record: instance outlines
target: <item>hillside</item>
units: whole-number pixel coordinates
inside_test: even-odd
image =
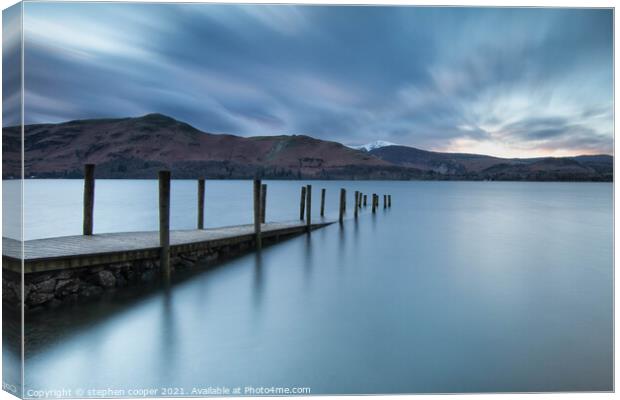
[[[245,137],[203,132],[187,124],[160,114],[150,114],[136,118],[80,120],[56,124],[38,124],[25,126],[25,176],[31,178],[81,178],[84,163],[97,164],[97,178],[154,178],[158,170],[170,168],[175,178],[195,178],[201,176],[218,179],[247,179],[258,175],[273,179],[348,179],[533,180],[609,181],[613,179],[613,157],[606,155],[559,158],[508,159],[473,154],[445,153],[427,151],[405,146],[388,145],[367,151],[353,149],[336,142],[320,140],[304,135],[292,135]],[[3,178],[8,179],[20,176],[20,127],[3,128]]]
[[[497,180],[542,180],[611,181],[613,177],[613,157],[608,155],[597,155],[555,158],[551,157],[538,158],[508,159],[476,154],[432,152],[405,146],[387,146],[372,150],[368,153],[397,166],[415,168],[430,173],[444,176],[448,179]]]
[[[187,124],[160,114],[151,114],[138,118],[108,119],[71,121],[65,123],[28,125],[25,129],[25,173],[27,177],[80,177],[84,163],[93,163],[97,165],[97,176],[111,178],[153,178],[159,169],[171,169],[175,177],[186,178],[201,176],[216,178],[248,178],[259,174],[267,177],[288,179],[303,178],[349,179],[362,178],[412,178],[420,175],[419,171],[398,168],[367,153],[348,148],[339,143],[320,140],[301,135],[252,137],[246,138],[232,135],[204,133]],[[13,127],[2,130],[6,145],[3,167],[3,177],[14,177],[19,175],[19,127]]]

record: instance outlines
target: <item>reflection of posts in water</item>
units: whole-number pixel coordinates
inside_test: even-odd
[[[347,245],[344,226],[343,224],[339,224],[338,235],[337,247],[338,251],[337,250],[338,258],[338,265],[340,266],[340,270],[344,269],[346,265],[348,265],[350,261],[346,256],[346,249]]]
[[[321,190],[321,197],[320,216],[323,217],[324,217],[325,199],[326,190],[327,189],[323,188]]]
[[[262,256],[262,252],[254,252],[254,282],[253,286],[254,298],[254,305],[256,306],[260,305],[262,299],[263,285],[263,275]]]
[[[205,193],[205,179],[201,177],[198,181],[197,191],[198,189],[197,208],[198,211],[197,216],[197,229],[204,229],[204,215]]]
[[[170,278],[170,246],[169,248],[170,239],[170,171],[159,171],[159,219],[160,253],[160,268],[164,278],[166,280]]]
[[[84,175],[83,220],[83,235],[93,235],[93,222],[94,200],[95,181],[94,176],[95,164],[86,164],[84,167]]]
[[[266,221],[266,208],[267,188],[267,184],[262,184],[261,189],[261,202],[260,200],[261,206],[261,213],[260,211],[261,217],[261,223],[265,223]]]
[[[358,243],[359,239],[359,227],[360,225],[359,220],[360,219],[356,218],[354,220],[354,228],[353,241],[356,245]],[[361,194],[360,192],[359,198],[361,198]]]
[[[253,195],[254,215],[254,230],[255,236],[256,248],[260,250],[262,248],[261,233],[261,217],[260,213],[261,193],[261,179],[254,179]]]
[[[300,220],[303,220],[304,218],[305,201],[306,195],[306,187],[304,186],[301,187],[300,206]]]
[[[159,364],[162,369],[160,376],[166,376],[167,372],[174,369],[177,354],[176,345],[176,334],[175,330],[176,326],[174,315],[173,295],[173,291],[169,283],[165,282],[162,288],[161,326],[160,332],[161,334],[161,346],[159,346],[163,353],[162,358],[167,362]]]
[[[314,235],[306,235],[305,245],[304,264],[304,271],[307,279],[310,275],[312,271],[313,263],[312,242]]]
[[[311,185],[307,185],[306,194],[306,223],[307,231],[310,232],[311,226],[311,201],[312,187]]]

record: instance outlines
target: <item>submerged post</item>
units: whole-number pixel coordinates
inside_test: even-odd
[[[323,217],[324,217],[325,199],[326,190],[327,189],[323,188],[321,190],[321,197],[320,216]]]
[[[372,213],[375,213],[376,211],[376,194],[373,193],[372,198]]]
[[[254,179],[253,194],[254,218],[254,226],[256,246],[257,249],[261,249],[262,245],[261,236],[261,214],[260,210],[261,204],[261,179]]]
[[[170,171],[159,171],[158,177],[159,181],[159,220],[160,252],[160,268],[164,278],[168,279],[170,276],[170,223]]]
[[[261,203],[261,208],[260,217],[261,223],[265,223],[266,219],[266,208],[267,188],[267,184],[262,184],[261,187],[261,200],[260,205]]]
[[[342,223],[343,221],[344,212],[345,208],[345,202],[346,192],[344,188],[341,188],[340,193],[339,213],[339,222]]]
[[[358,203],[360,194],[359,191],[355,191],[354,208],[354,217],[357,218],[358,216]]]
[[[83,221],[83,235],[93,235],[93,223],[94,201],[94,195],[95,185],[94,176],[95,164],[86,164],[84,167],[84,178]]]
[[[306,187],[304,186],[301,187],[300,206],[300,220],[303,220],[304,218],[305,201],[306,193]]]
[[[307,185],[306,196],[306,224],[308,233],[310,231],[311,223],[311,201],[312,187],[311,185]]]
[[[198,179],[198,184],[197,188],[198,192],[198,199],[197,208],[198,212],[197,217],[197,229],[201,230],[204,229],[204,214],[205,192],[205,179],[203,178]]]
[[[367,205],[367,196],[368,195],[364,194],[363,199],[363,206],[366,207]]]

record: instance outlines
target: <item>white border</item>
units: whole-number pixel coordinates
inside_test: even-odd
[[[615,2],[608,0],[591,0],[587,1],[565,0],[540,0],[536,1],[526,0],[517,1],[507,0],[501,2],[480,0],[474,1],[456,1],[452,0],[440,1],[427,0],[423,1],[409,0],[370,1],[358,0],[335,0],[289,1],[244,0],[236,3],[259,4],[318,4],[322,5],[337,4],[362,5],[408,5],[441,6],[524,7],[561,7],[590,8],[594,7],[609,8],[615,8]],[[493,399],[498,398],[507,399],[536,398],[573,400],[586,398],[600,399],[615,398],[614,393],[564,393],[520,394],[466,394],[444,395],[395,395],[391,396],[381,395],[371,397],[383,400],[388,399],[434,399],[457,395],[459,399]],[[619,242],[615,234],[615,228],[618,222],[615,210],[618,204],[617,187],[614,182],[614,316],[618,306],[618,301],[615,295],[615,289],[617,282],[615,271],[615,255]],[[235,3],[230,1],[218,0],[205,1],[145,0],[132,0],[136,2],[155,3]],[[618,106],[615,100],[615,96],[617,84],[615,77],[618,72],[618,66],[615,62],[615,54],[617,54],[617,32],[614,13],[614,116]],[[306,396],[295,398],[304,399],[347,399],[353,396]],[[18,2],[10,0],[0,0],[2,10]],[[615,330],[615,317],[614,319],[614,365],[616,358],[616,350],[618,346],[618,340]],[[16,398],[4,391],[0,391],[0,400]],[[618,380],[618,370],[614,367],[614,387]],[[614,158],[614,177],[618,169],[618,160]],[[616,140],[614,140],[614,155],[619,154]],[[614,118],[614,139],[618,121]],[[81,2],[78,0],[61,0],[68,2]],[[277,397],[263,397],[263,399],[277,399]],[[121,2],[116,0],[110,0],[106,2]],[[30,3],[38,0],[25,0]],[[0,197],[3,192],[0,184]],[[0,214],[0,225],[3,220]],[[0,369],[2,361],[0,356]],[[0,64],[0,74],[2,69]]]

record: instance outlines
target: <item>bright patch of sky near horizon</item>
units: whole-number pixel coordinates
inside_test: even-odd
[[[24,3],[25,70],[25,123],[59,122],[74,119],[136,116],[159,111],[208,132],[237,134],[242,136],[300,133],[353,145],[382,140],[434,150],[472,152],[511,157],[613,153],[613,107],[612,10],[598,9],[380,7],[95,3]],[[5,126],[16,124],[9,103],[3,111]],[[5,36],[5,56],[9,55],[18,35]]]

